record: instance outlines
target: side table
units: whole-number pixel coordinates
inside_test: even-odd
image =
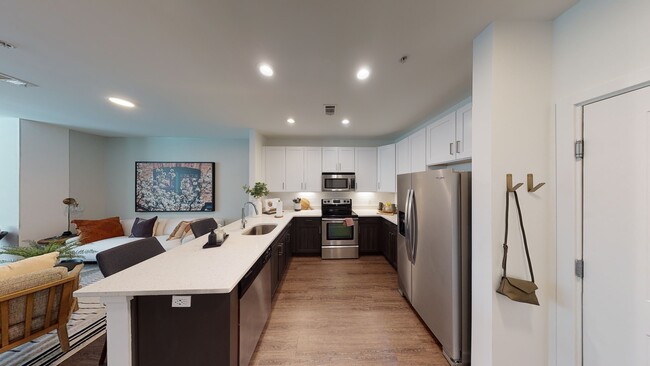
[[[70,236],[57,236],[41,239],[37,241],[37,244],[42,245],[49,245],[56,242],[64,242],[69,239],[75,237],[74,235]]]

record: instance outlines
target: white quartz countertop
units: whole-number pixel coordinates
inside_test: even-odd
[[[294,217],[321,217],[320,209],[296,212],[286,212],[282,218],[276,218],[272,215],[261,215],[247,218],[247,228],[260,224],[275,224],[279,226],[269,234],[257,236],[242,235],[239,220],[223,227],[229,236],[221,247],[203,249],[202,247],[207,241],[207,234],[88,286],[82,288],[74,292],[75,297],[117,297],[147,295],[165,295],[223,293],[229,293],[235,288],[241,279],[292,219]]]
[[[278,224],[277,228],[267,235],[243,235],[239,220],[223,227],[229,236],[221,247],[205,249],[201,248],[207,241],[207,234],[118,273],[75,291],[74,297],[118,297],[148,295],[164,295],[228,293],[234,289],[246,273],[283,230],[293,217],[321,217],[321,210],[285,211],[283,218],[276,218],[272,215],[261,215],[247,218],[247,228],[261,224]],[[393,223],[397,223],[397,216],[379,215],[375,209],[353,209],[360,217],[381,217]]]
[[[356,208],[352,210],[359,215],[361,217],[381,217],[390,222],[394,224],[397,224],[397,215],[395,214],[381,214],[375,209],[358,209]]]

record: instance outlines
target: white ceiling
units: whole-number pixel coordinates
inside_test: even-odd
[[[0,82],[0,115],[48,122],[111,136],[210,136],[243,137],[251,127],[268,136],[295,136],[347,138],[389,138],[422,122],[426,118],[471,95],[472,39],[493,20],[552,20],[577,0],[320,0],[228,0],[135,0],[86,1],[82,0],[4,0],[0,13],[0,39],[17,45],[17,49],[0,49],[0,72],[35,83],[38,88],[21,88]],[[139,107],[128,111],[105,102],[111,94],[133,100]],[[273,65],[276,74],[270,79],[263,78],[256,69],[262,60]],[[358,67],[366,64],[373,72],[364,83],[354,78]],[[338,104],[336,117],[324,116],[324,103]],[[349,128],[339,124],[343,117],[351,119]],[[285,121],[290,116],[298,122],[290,127]],[[398,61],[402,55],[410,56],[404,65]]]

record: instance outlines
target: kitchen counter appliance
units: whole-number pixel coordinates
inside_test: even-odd
[[[354,172],[350,173],[346,173],[324,172],[322,175],[322,191],[327,192],[340,192],[355,191],[356,187],[356,180]]]
[[[399,231],[397,252],[399,290],[410,302],[415,310],[442,345],[444,356],[451,365],[470,365],[470,335],[471,325],[470,318],[471,292],[470,261],[471,257],[470,212],[471,173],[459,173],[448,170],[433,170],[419,173],[397,175],[398,197],[398,224]]]
[[[321,203],[322,215],[322,259],[346,259],[359,257],[358,232],[358,215],[352,211],[352,199],[322,199]]]
[[[264,328],[271,311],[272,294],[271,291],[271,248],[269,248],[243,277],[239,284],[239,297],[240,307],[239,330],[239,366],[248,365]]]

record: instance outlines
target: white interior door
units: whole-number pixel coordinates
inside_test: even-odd
[[[648,112],[650,108],[650,88],[646,88],[584,106],[583,213],[583,257],[585,265],[583,285],[583,366],[627,365],[650,365],[648,355],[650,349],[648,280],[648,238],[649,157]]]

